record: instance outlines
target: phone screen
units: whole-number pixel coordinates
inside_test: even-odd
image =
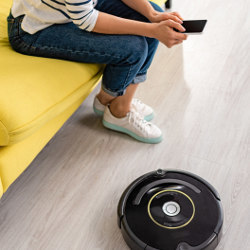
[[[182,33],[201,33],[203,30],[206,24],[207,20],[186,20],[188,21],[183,21],[183,22],[182,26],[187,30],[184,32],[180,32]],[[174,29],[175,31],[179,32],[181,31]]]

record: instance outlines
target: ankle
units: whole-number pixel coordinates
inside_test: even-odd
[[[109,95],[103,91],[101,89],[100,94],[99,92],[96,96],[100,103],[106,106],[106,105],[110,104],[111,101],[115,99],[115,97]]]
[[[112,102],[111,105],[109,107],[110,111],[113,116],[117,118],[121,118],[126,117],[127,113],[131,110],[125,108],[124,106],[120,105],[114,105]]]
[[[105,97],[104,99],[103,96],[99,94],[95,97],[99,100],[99,101],[101,104],[107,106],[105,105],[109,104],[109,99],[108,101]]]

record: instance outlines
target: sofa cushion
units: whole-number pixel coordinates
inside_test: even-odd
[[[10,0],[0,1],[0,96],[0,146],[8,145],[23,140],[63,111],[83,95],[92,90],[87,83],[101,73],[103,66],[94,64],[88,64],[52,59],[33,57],[20,54],[12,50],[9,44],[7,36],[7,24],[6,20],[11,4]]]

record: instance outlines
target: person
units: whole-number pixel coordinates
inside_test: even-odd
[[[158,45],[159,41],[171,48],[187,39],[186,35],[175,31],[174,28],[182,32],[186,30],[181,26],[183,18],[177,12],[166,13],[156,4],[147,0],[14,0],[8,19],[8,33],[10,43],[13,49],[20,53],[28,55],[69,60],[80,62],[105,64],[101,89],[94,99],[93,106],[95,113],[102,116],[104,126],[110,129],[128,134],[137,140],[147,143],[159,143],[162,139],[162,131],[151,122],[154,115],[153,109],[134,97],[138,85],[146,80],[147,71],[151,64]]]

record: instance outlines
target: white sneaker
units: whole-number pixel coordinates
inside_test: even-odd
[[[132,101],[131,106],[131,110],[133,110],[137,112],[143,116],[146,121],[151,121],[154,117],[154,113],[153,109],[149,106],[145,104],[141,101],[139,99],[133,98]],[[105,108],[105,105],[101,104],[97,97],[95,97],[93,104],[93,109],[96,114],[100,116],[103,116]]]
[[[105,105],[102,104],[97,97],[98,96],[95,96],[93,104],[93,109],[95,113],[99,116],[103,116],[105,108]]]
[[[162,141],[162,133],[160,129],[155,125],[143,119],[139,113],[133,110],[127,113],[126,117],[121,118],[117,118],[112,115],[108,106],[106,106],[104,112],[103,121],[103,125],[108,128],[112,130],[118,131],[129,135],[139,141],[147,143],[158,143]]]

